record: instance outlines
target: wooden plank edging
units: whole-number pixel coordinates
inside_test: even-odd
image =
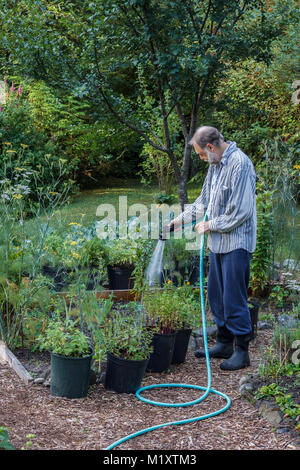
[[[25,368],[15,356],[9,349],[3,341],[0,341],[0,363],[7,363],[27,385],[29,385],[33,382],[33,378]]]

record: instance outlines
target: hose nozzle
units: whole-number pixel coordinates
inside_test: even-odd
[[[174,232],[174,226],[173,224],[169,227],[165,227],[161,233],[160,232],[159,239],[163,241],[164,241],[168,240],[167,235],[168,231],[169,233]]]

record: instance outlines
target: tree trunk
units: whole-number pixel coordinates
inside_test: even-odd
[[[187,180],[182,177],[178,183],[178,193],[179,201],[181,208],[182,212],[184,209],[184,205],[188,203],[187,188]]]

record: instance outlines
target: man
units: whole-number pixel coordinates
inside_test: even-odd
[[[207,222],[200,221],[194,227],[200,234],[208,232],[208,247],[210,251],[210,259],[208,283],[208,297],[214,320],[217,326],[217,337],[215,346],[208,350],[210,357],[228,359],[220,364],[221,370],[237,370],[250,365],[248,347],[252,328],[250,314],[247,301],[247,292],[249,280],[251,256],[255,249],[256,241],[256,214],[255,191],[256,176],[252,162],[237,146],[235,142],[225,142],[223,136],[216,128],[204,126],[197,129],[190,143],[201,159],[210,163],[200,197],[181,214],[168,225],[175,230],[202,209],[207,213]],[[200,350],[195,352],[196,357],[205,357],[204,351]]]

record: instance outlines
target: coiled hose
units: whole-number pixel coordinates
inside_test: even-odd
[[[211,393],[218,395],[224,398],[226,402],[224,407],[214,412],[191,418],[175,421],[168,422],[152,426],[138,431],[128,435],[116,441],[104,450],[111,450],[117,446],[131,439],[154,430],[171,425],[177,425],[190,423],[203,420],[212,417],[216,416],[226,411],[231,406],[231,400],[226,394],[211,388],[212,376],[208,350],[207,335],[205,312],[205,307],[203,281],[203,269],[204,247],[204,234],[201,235],[200,250],[200,290],[201,310],[203,334],[204,346],[206,362],[207,376],[207,386],[205,387],[198,385],[183,384],[171,383],[151,385],[140,388],[136,393],[136,397],[140,400],[146,403],[157,406],[174,407],[185,407],[198,404],[201,402]],[[153,389],[156,388],[185,388],[205,391],[198,399],[183,403],[171,403],[159,402],[147,399],[141,395],[144,391]],[[203,221],[203,223],[206,219],[206,214]]]

